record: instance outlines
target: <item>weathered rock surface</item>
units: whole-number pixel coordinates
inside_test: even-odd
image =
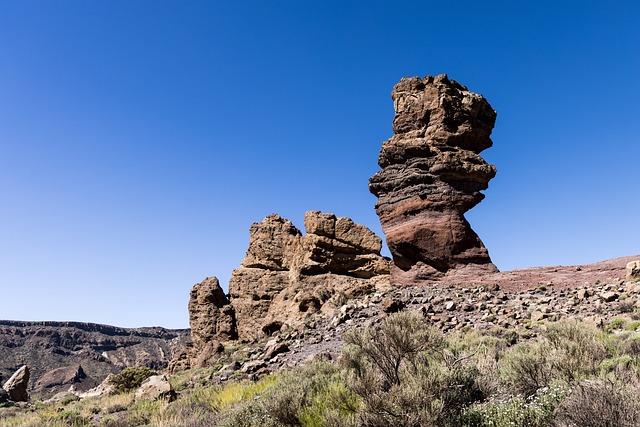
[[[227,298],[216,277],[210,277],[192,287],[188,308],[194,354],[201,354],[205,348],[215,341],[224,341],[237,338],[237,334],[234,308]]]
[[[29,400],[28,388],[30,373],[28,366],[24,365],[17,370],[4,384],[3,388],[9,396],[10,400],[17,402],[25,402]]]
[[[69,384],[64,384],[36,390],[36,383],[47,373],[58,368],[81,365],[87,377],[74,384],[81,391],[96,385],[110,373],[114,373],[127,366],[146,366],[156,369],[163,369],[171,359],[185,347],[189,336],[189,330],[171,330],[160,328],[121,328],[112,326],[77,322],[42,322],[0,321],[0,375],[4,378],[8,378],[17,366],[28,364],[31,371],[29,389],[31,393],[46,398],[69,388]]]
[[[626,267],[626,274],[628,279],[631,280],[640,281],[640,260],[636,260],[629,262]]]
[[[373,232],[347,218],[337,217],[333,214],[311,211],[306,213],[304,221],[307,234],[303,236],[290,221],[277,215],[270,215],[262,221],[251,226],[249,248],[240,268],[234,270],[229,285],[230,299],[234,308],[239,339],[249,341],[271,334],[283,328],[300,326],[309,315],[336,307],[335,300],[373,291],[376,287],[388,284],[389,262],[380,255],[381,241]]]
[[[166,375],[155,375],[146,379],[136,391],[135,396],[135,400],[148,400],[165,399],[172,400],[177,396],[171,385]]]
[[[75,365],[71,366],[57,368],[47,372],[38,379],[35,384],[34,389],[36,393],[46,392],[55,388],[68,388],[73,385],[77,385],[84,382],[87,388],[87,376],[81,365]],[[96,385],[91,382],[88,382],[92,386]]]
[[[382,169],[370,179],[369,190],[379,198],[376,207],[395,265],[392,274],[392,283],[408,284],[435,279],[461,270],[481,272],[496,272],[496,267],[492,263],[486,248],[464,217],[464,213],[478,204],[484,197],[481,191],[488,187],[488,183],[497,171],[478,154],[493,145],[490,136],[497,114],[484,98],[444,75],[421,78],[403,78],[394,88],[392,94],[395,111],[393,125],[394,135],[383,143],[378,162]]]

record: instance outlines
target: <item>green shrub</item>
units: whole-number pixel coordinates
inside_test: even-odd
[[[156,375],[157,372],[147,367],[127,367],[111,378],[111,384],[114,385],[118,392],[125,392],[133,390],[139,387],[145,380],[151,376]]]
[[[419,314],[402,312],[385,318],[378,328],[368,328],[362,331],[353,331],[344,337],[348,347],[344,355],[345,365],[351,373],[350,387],[360,397],[362,404],[358,412],[362,425],[370,427],[395,426],[432,426],[457,425],[458,418],[468,404],[479,401],[484,397],[476,382],[478,371],[469,355],[456,346],[450,346],[439,331],[427,325]]]

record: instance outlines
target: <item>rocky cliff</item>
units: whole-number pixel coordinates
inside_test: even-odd
[[[487,250],[463,215],[485,198],[482,192],[496,173],[496,168],[483,160],[479,153],[492,145],[490,135],[496,119],[496,113],[484,98],[444,75],[421,78],[403,78],[393,89],[392,95],[395,111],[393,123],[394,135],[383,143],[378,162],[382,169],[370,179],[369,190],[379,198],[376,207],[394,262],[392,282],[396,284],[411,284],[422,281],[434,280],[463,270],[484,273],[497,271],[490,258]]]
[[[95,386],[108,374],[117,371],[126,366],[143,365],[158,369],[164,368],[168,363],[185,345],[188,340],[188,330],[171,330],[160,328],[144,328],[130,329],[98,324],[74,322],[40,322],[0,321],[0,375],[4,380],[8,379],[17,368],[23,365],[28,365],[31,371],[30,380],[30,392],[46,396],[74,385],[78,389],[85,389]]]

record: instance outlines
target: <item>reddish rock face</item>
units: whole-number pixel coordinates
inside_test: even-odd
[[[496,267],[492,264],[487,250],[464,217],[464,213],[479,203],[485,196],[480,192],[488,187],[488,183],[495,175],[496,169],[481,158],[479,153],[492,145],[490,136],[497,114],[484,98],[444,75],[421,78],[404,78],[394,88],[392,94],[395,111],[393,125],[394,135],[383,143],[378,162],[382,169],[370,179],[369,190],[379,198],[376,207],[395,265],[392,272],[392,283],[404,284],[432,280],[461,271],[496,272]]]

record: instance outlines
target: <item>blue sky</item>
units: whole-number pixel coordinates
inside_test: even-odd
[[[445,73],[487,97],[498,113],[493,147],[483,155],[499,169],[482,203],[467,215],[501,270],[535,265],[583,263],[640,253],[638,140],[640,133],[640,27],[638,2],[528,2],[509,2],[251,1],[244,2],[116,1],[2,1],[0,13],[0,318],[32,320],[79,320],[130,326],[186,327],[188,291],[193,284],[212,274],[224,283],[245,254],[250,224],[275,211],[301,226],[304,210],[324,210],[347,216],[381,232],[366,181],[378,168],[375,160],[382,141],[391,135],[391,87],[403,76]]]

